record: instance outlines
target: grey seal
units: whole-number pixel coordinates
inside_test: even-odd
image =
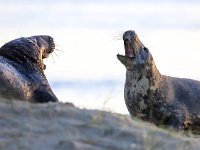
[[[125,66],[126,70],[126,78],[124,92],[124,96],[126,105],[128,110],[133,117],[137,117],[141,119],[146,121],[151,122],[157,125],[163,125],[167,127],[171,127],[180,130],[191,130],[193,133],[200,134],[200,82],[195,80],[183,78],[179,78],[162,75],[157,68],[154,61],[152,56],[148,48],[144,46],[138,37],[135,31],[130,30],[125,32],[123,36],[125,51],[125,56],[117,54],[117,57],[121,63]]]
[[[46,67],[43,62],[43,59],[46,58],[54,51],[55,47],[54,41],[52,37],[45,35],[38,35],[40,36],[23,37],[13,40],[3,45],[0,49],[0,84],[1,82],[0,89],[0,99],[13,99],[32,102],[57,102],[58,100],[54,93],[53,93],[44,73],[44,70]]]

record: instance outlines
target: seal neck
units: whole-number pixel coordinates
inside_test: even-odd
[[[147,77],[150,81],[150,83],[153,87],[154,86],[160,83],[162,75],[161,75],[154,62],[153,60],[152,63],[150,65],[149,70],[147,76]]]
[[[149,87],[154,86],[156,86],[161,80],[162,75],[161,75],[154,62],[153,60],[151,63],[147,64],[138,70],[131,70],[127,69],[126,74],[126,80],[134,79],[131,81],[134,81],[134,85],[137,86],[137,84],[147,84],[145,85]],[[143,82],[144,81],[146,82]]]

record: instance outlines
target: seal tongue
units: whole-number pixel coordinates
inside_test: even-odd
[[[132,47],[130,42],[126,41],[124,41],[125,52],[125,56],[127,56],[133,58],[134,56],[134,51]]]

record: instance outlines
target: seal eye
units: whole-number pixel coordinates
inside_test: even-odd
[[[28,42],[34,46],[38,48],[37,43],[38,42],[34,39],[27,38]]]
[[[144,47],[144,51],[148,53],[148,48]]]

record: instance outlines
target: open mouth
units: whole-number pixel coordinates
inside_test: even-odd
[[[47,49],[44,53],[43,51],[42,58],[43,59],[48,58],[51,53],[50,51],[49,53]]]
[[[127,39],[124,40],[125,56],[132,58],[136,57],[135,56],[135,54],[132,43]]]
[[[43,59],[49,57],[49,55],[53,52],[55,48],[55,44],[53,38],[49,37],[49,45],[48,49],[44,50],[43,55],[42,53],[42,57]]]

